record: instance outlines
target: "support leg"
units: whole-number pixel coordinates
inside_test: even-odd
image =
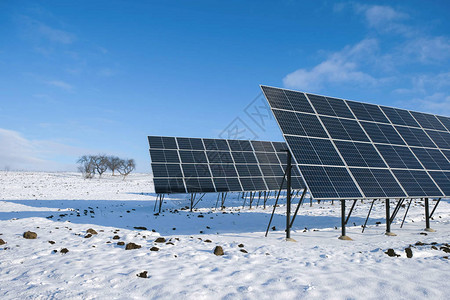
[[[346,236],[345,219],[346,219],[345,206],[345,200],[341,200],[341,235],[339,238],[339,239],[344,240],[352,240],[350,237]]]
[[[362,232],[363,234],[366,227],[366,225],[367,223],[372,209],[375,201],[377,200],[375,198],[372,202],[372,203],[367,216],[365,222],[363,226]]]
[[[396,234],[391,232],[391,228],[390,227],[391,223],[390,208],[390,203],[389,199],[386,199],[386,230],[385,235],[390,236],[396,236]]]
[[[160,197],[159,205],[159,209],[158,213],[161,213],[162,205],[164,197],[164,195],[163,193]]]
[[[402,223],[400,227],[401,228],[402,228],[404,223],[410,207],[413,200],[414,199],[410,199],[410,201],[406,210],[405,214],[403,218]]]
[[[425,212],[426,224],[426,228],[424,230],[428,232],[436,232],[430,226],[430,222],[429,205],[429,199],[427,198],[425,198]]]

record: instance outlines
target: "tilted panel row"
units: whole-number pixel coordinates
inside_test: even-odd
[[[302,175],[313,197],[320,199],[387,198],[420,197],[437,197],[448,196],[448,179],[447,174],[450,169],[450,118],[446,117],[365,103],[334,98],[265,86],[261,86],[286,141],[297,162]]]
[[[171,137],[149,136],[150,153],[156,193],[184,193],[207,192],[229,192],[278,190],[281,185],[286,167],[287,153],[285,152],[288,148],[284,142],[251,141]],[[292,189],[304,188],[304,183],[293,159],[294,165],[292,173]],[[286,189],[286,179],[282,187]]]

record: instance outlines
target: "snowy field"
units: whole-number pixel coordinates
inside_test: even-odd
[[[284,198],[278,208],[268,238],[263,237],[275,199],[270,199],[266,209],[242,207],[243,200],[233,194],[227,198],[225,211],[214,210],[216,195],[210,195],[201,201],[194,213],[181,209],[190,203],[187,195],[166,196],[161,215],[154,215],[155,198],[151,176],[146,174],[132,174],[124,181],[119,177],[107,175],[101,179],[85,180],[77,173],[0,172],[0,237],[6,244],[0,245],[0,299],[269,299],[447,299],[450,294],[450,265],[448,257],[450,238],[450,202],[441,201],[430,224],[435,233],[425,233],[424,208],[419,201],[412,204],[404,226],[399,228],[406,208],[401,209],[392,226],[395,237],[384,236],[384,202],[376,202],[368,226],[362,235],[361,228],[370,206],[370,202],[358,203],[349,221],[347,233],[354,241],[343,241],[336,239],[340,234],[340,207],[338,202],[313,203],[311,208],[308,198],[300,209],[291,234],[297,242],[284,242],[285,211]],[[138,244],[140,249],[125,250],[118,242]],[[37,233],[37,239],[25,239],[22,234],[28,230]],[[212,253],[215,246],[223,247],[224,255],[219,257]],[[391,247],[400,256],[391,257],[384,253]],[[404,250],[411,245],[413,257],[408,259]],[[166,243],[155,243],[157,237],[165,237]],[[89,237],[87,231],[90,227],[98,233]],[[142,271],[147,271],[147,278],[137,277]],[[156,246],[160,251],[149,251]],[[396,207],[392,201],[391,212]],[[147,230],[133,228],[144,226]],[[294,201],[293,212],[298,198]],[[67,253],[60,252],[66,247]]]

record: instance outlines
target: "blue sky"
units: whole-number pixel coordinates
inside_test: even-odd
[[[77,157],[83,154],[105,153],[136,159],[139,172],[151,171],[146,135],[247,138],[281,141],[282,137],[261,96],[260,83],[355,100],[441,114],[450,116],[450,5],[448,1],[194,1],[9,1],[0,1],[0,169],[49,170],[74,170]]]

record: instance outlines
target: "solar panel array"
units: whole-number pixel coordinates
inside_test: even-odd
[[[442,197],[450,195],[450,118],[446,117],[388,107],[322,96],[265,86],[261,86],[288,145],[298,163],[299,169],[312,196],[317,199],[400,198]]]
[[[282,151],[287,149],[286,144],[282,142],[212,139],[173,137],[149,136],[150,153],[156,194],[181,193],[195,193],[257,191],[279,190],[286,166],[287,153]],[[298,189],[305,187],[296,166],[292,172],[292,189]]]

